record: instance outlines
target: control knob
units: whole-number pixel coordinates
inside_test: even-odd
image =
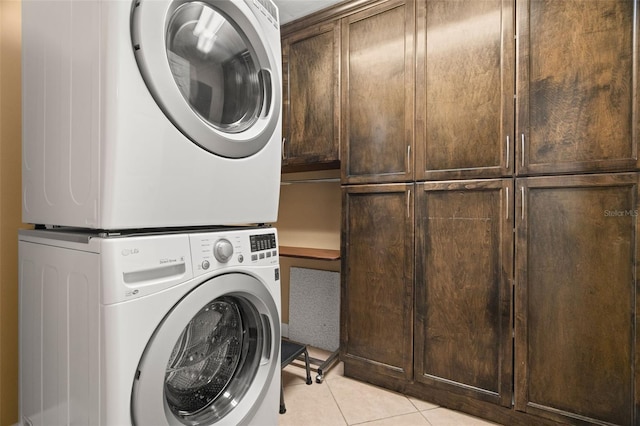
[[[221,239],[215,242],[214,249],[214,255],[217,260],[221,263],[225,263],[229,261],[229,260],[233,254],[233,247],[229,240],[225,239]]]

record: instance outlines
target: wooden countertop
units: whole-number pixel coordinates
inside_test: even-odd
[[[299,247],[285,246],[279,246],[279,252],[280,256],[311,259],[328,260],[332,261],[340,259],[340,250]]]

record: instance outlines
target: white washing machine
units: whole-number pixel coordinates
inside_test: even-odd
[[[22,0],[23,163],[23,222],[107,230],[121,229],[250,224],[274,222],[277,218],[281,156],[281,52],[278,10],[270,0]]]
[[[75,424],[80,425],[276,425],[278,421],[280,380],[280,288],[276,230],[263,227],[167,234],[115,235],[68,232],[63,229],[21,231],[19,236],[20,276],[20,418],[23,425]]]

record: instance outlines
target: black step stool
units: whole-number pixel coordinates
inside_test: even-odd
[[[309,357],[306,345],[301,344],[286,340],[281,340],[281,369],[283,369],[302,354],[304,354],[306,371],[307,377],[306,384],[310,386],[313,382],[311,378]],[[286,410],[284,399],[283,385],[281,380],[280,407],[279,414],[284,414]]]

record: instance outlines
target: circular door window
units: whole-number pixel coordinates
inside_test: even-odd
[[[169,21],[167,32],[167,57],[173,77],[182,95],[193,110],[205,121],[217,129],[226,132],[241,132],[252,126],[258,118],[264,105],[265,81],[256,61],[256,55],[243,32],[221,12],[206,4],[194,2],[183,4],[176,9]]]
[[[200,284],[179,300],[160,322],[146,346],[138,365],[132,388],[131,403],[133,423],[139,425],[184,425],[243,424],[253,417],[268,393],[274,391],[274,378],[280,368],[279,344],[280,336],[278,307],[267,285],[254,277],[240,273],[231,273],[214,277]]]
[[[132,41],[137,64],[145,83],[157,105],[181,133],[201,147],[217,155],[233,158],[247,157],[258,152],[270,141],[277,130],[280,117],[281,90],[280,83],[280,55],[279,35],[265,33],[267,27],[260,23],[266,18],[245,3],[227,1],[141,0],[134,3],[131,26]]]
[[[260,322],[260,316],[251,305],[241,298],[223,297],[212,301],[199,311],[182,332],[172,351],[166,370],[164,392],[167,404],[174,416],[185,424],[199,424],[204,421],[214,422],[228,414],[233,408],[235,402],[242,399],[254,377],[257,370],[262,340]]]

